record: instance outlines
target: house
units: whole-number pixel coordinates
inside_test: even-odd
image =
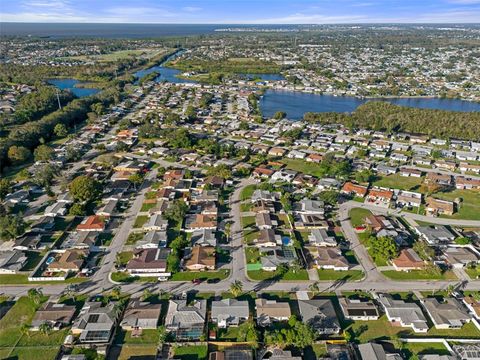
[[[66,203],[62,202],[56,202],[46,207],[44,213],[45,216],[52,216],[50,217],[62,216],[66,215],[67,211]]]
[[[360,354],[360,360],[401,360],[404,358],[400,354],[392,353],[387,353],[381,344],[371,342],[367,343],[358,345],[358,351]]]
[[[215,256],[215,248],[210,246],[196,246],[191,249],[190,254],[186,256],[184,264],[185,268],[191,271],[215,270],[216,261]]]
[[[241,301],[234,299],[222,299],[224,300],[212,301],[211,310],[211,319],[213,323],[217,324],[219,328],[226,328],[230,326],[238,326],[242,322],[248,320],[249,316],[249,306],[248,301]]]
[[[157,329],[162,307],[161,304],[154,304],[147,302],[143,302],[136,299],[130,301],[124,313],[123,318],[120,324],[122,328],[127,331],[149,329]]]
[[[479,301],[474,297],[472,295],[468,295],[463,298],[463,302],[464,304],[473,315],[478,319],[480,318],[480,301]]]
[[[258,167],[256,168],[255,168],[252,174],[254,177],[261,178],[270,178],[275,172],[276,171],[265,167]]]
[[[55,218],[51,216],[44,216],[37,220],[31,227],[31,231],[34,232],[42,232],[40,233],[50,232],[54,230],[55,226]]]
[[[463,360],[476,360],[480,359],[480,344],[464,344],[460,345],[454,345],[452,346],[455,353],[455,354],[459,356],[457,357]]]
[[[376,305],[370,300],[364,301],[357,299],[352,299],[345,297],[339,297],[339,303],[345,318],[350,320],[361,321],[378,320],[380,315]]]
[[[278,302],[275,300],[269,300],[262,298],[258,298],[255,300],[256,312],[256,319],[258,325],[264,327],[269,326],[272,322],[277,321],[287,321],[291,316],[291,311],[290,306],[288,302]]]
[[[341,251],[337,247],[333,248],[325,248],[317,247],[314,252],[311,251],[314,260],[313,260],[316,266],[321,269],[329,269],[337,271],[346,271],[351,267],[347,259],[342,255]]]
[[[450,265],[454,268],[462,268],[468,265],[473,264],[478,264],[480,261],[480,255],[476,249],[472,246],[458,247],[460,246],[449,246],[443,250],[443,256],[446,263]]]
[[[269,248],[263,251],[262,250],[262,255],[261,260],[262,270],[267,271],[276,271],[278,267],[282,264],[290,264],[297,258],[295,250],[290,247],[282,247]]]
[[[76,273],[80,271],[83,265],[88,254],[88,250],[80,249],[68,249],[55,258],[56,259],[47,266],[47,270],[51,272],[55,272]]]
[[[400,271],[404,271],[419,270],[424,269],[426,264],[420,257],[412,248],[401,249],[399,256],[391,261],[393,266],[394,266],[395,270]]]
[[[85,303],[81,310],[79,315],[72,326],[71,331],[74,336],[78,336],[80,343],[108,343],[112,336],[114,327],[117,321],[118,313],[115,302],[111,302],[105,305],[100,302],[89,302],[91,301]]]
[[[405,167],[401,168],[400,169],[400,175],[404,177],[412,177],[421,178],[423,173],[422,172],[421,170],[409,168],[403,168]]]
[[[413,192],[402,190],[401,190],[397,192],[396,199],[396,203],[397,207],[420,207],[422,203],[422,194],[420,193]]]
[[[457,176],[455,180],[455,187],[458,189],[466,189],[470,190],[475,189],[480,189],[480,179],[476,179],[464,177],[462,176]]]
[[[288,170],[279,170],[274,173],[270,178],[269,182],[271,183],[280,182],[292,182],[295,177],[298,173],[296,171]]]
[[[382,306],[389,321],[400,326],[412,328],[414,332],[422,333],[426,333],[428,329],[427,321],[421,309],[417,304],[400,300],[396,300],[389,294],[378,294],[378,301]]]
[[[190,241],[191,239],[192,246],[207,246],[216,247],[217,243],[215,232],[214,230],[210,229],[201,229],[193,231]]]
[[[69,234],[61,246],[62,249],[67,249],[71,248],[76,249],[86,249],[92,251],[97,251],[95,245],[99,236],[99,232],[95,231],[77,231]]]
[[[337,244],[336,240],[334,236],[330,236],[325,229],[313,229],[309,235],[308,234],[308,239],[309,245],[322,247],[331,246],[337,246]]]
[[[290,350],[284,350],[276,348],[272,350],[272,353],[269,359],[274,360],[302,360],[302,356],[293,356]]]
[[[325,213],[325,208],[324,210],[325,205],[323,201],[307,199],[303,199],[299,202],[295,206],[294,212],[295,211],[300,214],[314,215],[318,215],[323,217]]]
[[[420,226],[414,227],[415,232],[422,238],[430,245],[437,245],[446,244],[451,242],[455,240],[456,236],[449,231],[445,226],[441,225],[434,225],[430,226]]]
[[[168,222],[167,220],[163,218],[161,214],[153,214],[148,220],[148,222],[143,226],[143,230],[148,232],[151,231],[166,231],[168,226]]]
[[[77,226],[76,230],[79,231],[98,231],[100,232],[105,230],[105,222],[103,218],[103,217],[97,215],[93,215],[88,217],[82,222],[82,223]]]
[[[448,175],[440,174],[441,173],[428,172],[424,180],[425,184],[430,185],[434,185],[448,187],[452,185],[452,176]]]
[[[455,203],[451,201],[444,200],[431,197],[426,198],[426,205],[425,209],[427,215],[431,216],[446,215],[450,216],[454,214],[455,210]]]
[[[222,351],[216,351],[210,352],[209,356],[209,360],[252,360],[254,359],[252,350],[247,348],[237,347],[230,347],[225,349]]]
[[[319,163],[322,161],[323,157],[323,155],[315,153],[311,153],[306,157],[306,161],[308,162]]]
[[[5,251],[0,251],[0,274],[13,274],[21,270],[26,263],[27,259],[26,255],[21,251],[17,250],[9,250]]]
[[[260,200],[252,204],[252,206],[251,211],[257,213],[274,213],[275,211],[275,207],[273,202],[263,201],[264,200]]]
[[[16,250],[26,251],[29,250],[34,250],[38,249],[41,243],[42,238],[40,234],[32,232],[30,232],[25,234],[19,238],[15,239],[13,249]]]
[[[341,192],[345,194],[357,196],[362,198],[366,196],[368,190],[367,187],[356,184],[354,184],[350,182],[346,182],[343,186],[341,190]]]
[[[169,248],[154,248],[150,249],[146,249],[136,250],[131,260],[127,264],[126,268],[129,273],[133,276],[138,276],[142,277],[149,276],[164,276],[167,270],[167,259],[170,252]]]
[[[388,207],[393,198],[394,193],[390,190],[383,189],[377,188],[373,188],[368,191],[368,194],[366,198],[366,202],[372,203],[376,205],[381,206]]]
[[[187,304],[187,300],[169,300],[168,311],[165,318],[165,324],[166,330],[172,334],[177,341],[188,340],[199,340],[203,334],[205,325],[207,310],[207,300],[197,300],[192,304]]]
[[[155,249],[163,247],[166,247],[168,239],[167,232],[165,231],[149,231],[144,234],[143,238],[139,241],[136,242],[135,247],[137,249]]]
[[[192,232],[196,230],[203,230],[201,229],[210,230],[217,230],[217,220],[215,216],[208,215],[202,214],[194,214],[187,217],[185,221],[185,232]]]
[[[318,334],[327,335],[338,334],[340,331],[340,324],[335,311],[332,301],[328,299],[319,299],[317,300],[298,300],[298,309],[303,322],[311,326]]]
[[[256,189],[253,193],[251,199],[251,203],[255,203],[259,201],[271,202],[275,202],[276,198],[276,194],[272,193],[267,190]]]
[[[277,221],[272,219],[269,213],[258,213],[255,215],[256,227],[261,230],[267,229],[271,229],[275,226],[277,226]]]
[[[436,329],[458,329],[462,328],[464,324],[469,323],[472,319],[467,310],[458,300],[452,297],[448,297],[439,302],[437,298],[425,298],[422,303],[433,323]]]
[[[285,155],[286,151],[285,149],[277,147],[273,147],[268,151],[268,155],[276,157],[283,157]]]
[[[258,237],[253,241],[255,246],[260,247],[275,247],[279,245],[281,245],[281,236],[274,233],[276,232],[272,229],[263,229],[265,230],[260,230],[258,234]]]
[[[115,212],[117,208],[118,202],[118,200],[114,199],[109,199],[101,208],[95,212],[96,215],[106,217],[111,217]]]
[[[42,305],[40,309],[36,311],[32,321],[30,331],[36,331],[40,330],[41,325],[46,323],[52,328],[50,329],[58,330],[66,326],[70,325],[73,318],[76,310],[75,306],[69,306],[69,305],[51,302],[48,302]]]

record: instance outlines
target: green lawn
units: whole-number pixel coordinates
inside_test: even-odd
[[[423,177],[419,178],[413,177],[405,177],[400,175],[399,173],[392,175],[384,176],[377,180],[373,182],[374,186],[390,188],[398,189],[403,190],[409,190],[413,191],[418,190],[423,181]]]
[[[258,263],[260,260],[260,252],[258,248],[254,247],[247,247],[245,248],[246,262],[247,264]]]
[[[130,233],[125,244],[128,245],[133,245],[137,243],[137,242],[143,238],[144,234],[142,233],[137,233],[131,232],[133,233]]]
[[[361,280],[363,277],[363,271],[359,270],[337,271],[328,269],[318,269],[319,280],[323,281],[326,280],[339,280],[354,281]]]
[[[33,301],[26,297],[20,297],[14,305],[0,321],[0,347],[13,347],[22,336],[21,328],[23,324],[30,324],[31,320],[32,320],[36,310],[36,306]]]
[[[462,200],[458,209],[458,211],[452,216],[447,217],[449,218],[471,220],[480,220],[480,192],[476,191],[468,190],[455,190],[448,192],[443,192],[435,193],[433,197],[446,200],[453,201],[457,199],[461,199]]]
[[[320,168],[318,164],[307,162],[303,160],[299,159],[291,159],[285,158],[280,161],[285,164],[287,169],[289,169],[306,174],[311,175],[318,177],[320,177],[324,175],[320,170]]]
[[[406,280],[404,281],[413,280],[457,280],[457,278],[452,271],[446,271],[440,275],[430,273],[422,270],[413,270],[409,272],[390,270],[382,271],[382,274],[388,278],[394,280]]]
[[[143,227],[143,226],[149,219],[149,217],[145,215],[141,215],[136,218],[134,223],[133,228],[139,228]]]
[[[207,360],[208,350],[207,345],[188,345],[186,346],[175,346],[174,351],[174,355],[176,359],[185,360]]]
[[[60,350],[60,346],[55,346],[51,347],[16,347],[12,352],[9,357],[9,359],[28,360],[34,359],[37,360],[48,360],[55,359]]]
[[[48,284],[56,284],[75,283],[79,283],[88,281],[88,278],[84,278],[72,277],[68,278],[64,281],[52,281],[30,282],[28,279],[28,274],[23,273],[19,274],[0,274],[0,284],[4,285],[8,285],[27,284],[38,287],[38,286]]]
[[[260,281],[277,279],[281,281],[304,281],[309,279],[307,271],[303,268],[295,273],[290,269],[278,279],[278,272],[272,272],[261,270],[252,270],[248,271],[248,277],[253,280]]]
[[[141,208],[140,211],[141,212],[148,212],[148,211],[156,206],[156,203],[152,203],[148,202],[147,203],[143,203]]]
[[[117,261],[119,265],[126,265],[133,257],[133,252],[131,251],[123,251],[125,252],[121,252],[117,253],[116,257],[116,261]]]
[[[25,254],[27,257],[27,261],[25,265],[23,266],[22,271],[32,271],[39,263],[43,257],[45,255],[40,252],[36,251],[26,251]]]
[[[252,204],[248,202],[244,203],[243,202],[240,206],[241,212],[247,212],[251,211],[252,207]]]
[[[241,220],[242,228],[247,228],[254,227],[256,223],[255,218],[254,216],[244,216],[246,217],[242,217]]]
[[[195,272],[185,271],[174,273],[170,279],[172,281],[191,281],[197,279],[205,280],[208,279],[220,279],[222,280],[227,278],[229,274],[229,270],[221,270],[217,271],[209,271]]]
[[[370,215],[372,215],[371,211],[370,211],[366,209],[358,208],[354,208],[350,210],[349,215],[351,223],[353,227],[357,227],[365,224],[365,218]]]
[[[254,183],[253,185],[248,185],[244,188],[243,189],[240,194],[240,200],[243,201],[250,199],[257,187]]]
[[[474,280],[480,277],[480,267],[476,266],[478,267],[473,268],[467,267],[466,266],[465,271],[470,278]]]
[[[254,240],[258,238],[259,232],[258,230],[245,230],[243,231],[243,235],[244,243],[245,243],[249,245],[253,244]]]
[[[150,345],[128,344],[124,344],[121,348],[120,354],[117,360],[128,360],[137,358],[138,359],[154,359],[157,353],[157,345],[153,345],[149,344]]]
[[[158,329],[144,329],[141,336],[137,337],[132,337],[132,332],[130,331],[119,330],[116,335],[115,343],[120,344],[118,343],[129,344],[157,344],[159,339],[159,334],[160,334]]]
[[[231,341],[235,342],[238,336],[239,328],[240,327],[235,327],[231,326],[226,329],[218,329],[217,332],[217,340],[222,341]]]
[[[31,332],[27,334],[22,336],[17,346],[25,347],[44,346],[54,346],[58,345],[58,346],[62,345],[65,338],[69,334],[69,329],[68,328],[57,331],[53,331],[48,334],[44,334],[39,331]]]
[[[436,342],[428,343],[414,343],[411,342],[407,343],[403,343],[403,347],[402,352],[404,354],[406,359],[410,359],[414,358],[414,356],[431,354],[446,355],[450,354],[447,348],[441,342],[435,343]]]

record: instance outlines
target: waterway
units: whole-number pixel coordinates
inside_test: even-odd
[[[78,87],[76,86],[83,83],[79,80],[67,78],[63,78],[61,79],[51,79],[47,81],[49,84],[53,85],[62,90],[68,90],[70,91],[79,98],[89,96],[97,93],[101,90],[97,88],[88,88]]]

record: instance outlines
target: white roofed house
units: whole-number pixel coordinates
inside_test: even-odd
[[[398,324],[403,327],[407,327],[412,328],[414,332],[425,333],[428,331],[427,319],[425,317],[420,307],[416,303],[410,302],[406,302],[402,300],[396,300],[389,294],[378,294],[378,300],[381,305],[382,306],[389,321]]]
[[[336,246],[337,244],[336,240],[334,236],[330,236],[325,229],[313,229],[309,235],[308,234],[308,239],[309,245],[316,246],[324,247],[327,246]]]
[[[168,225],[168,221],[161,216],[163,215],[157,214],[153,214],[149,219],[147,223],[143,226],[143,230],[146,231],[164,231],[167,229]]]
[[[167,241],[168,240],[166,231],[149,231],[145,233],[142,239],[136,243],[135,248],[140,249],[154,249],[162,247],[166,247]]]
[[[241,301],[234,299],[224,299],[217,301],[213,301],[211,307],[211,316],[212,322],[216,323],[219,328],[226,328],[230,326],[238,326],[242,322],[248,320],[249,316],[249,306],[248,301]]]

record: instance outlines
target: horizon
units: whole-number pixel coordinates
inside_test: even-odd
[[[1,23],[43,23],[142,24],[191,24],[220,25],[224,24],[249,25],[310,25],[345,24],[450,24],[454,23],[469,24],[480,23],[480,0],[427,0],[420,2],[413,0],[339,0],[334,3],[323,0],[300,0],[293,3],[286,0],[270,0],[256,1],[250,0],[222,2],[217,0],[194,1],[152,0],[139,0],[133,5],[125,0],[86,0],[78,3],[70,0],[22,0],[15,3],[4,3],[0,18]],[[414,13],[416,20],[411,20]]]

